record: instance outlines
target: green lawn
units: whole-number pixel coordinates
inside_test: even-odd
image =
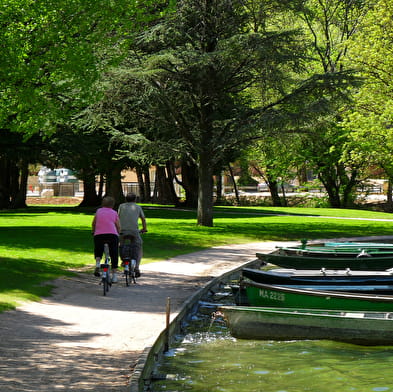
[[[196,226],[196,212],[153,206],[144,206],[149,232],[144,235],[144,263],[152,262],[218,245],[259,241],[280,240],[292,240],[362,236],[389,235],[393,230],[393,216],[387,213],[353,210],[290,208],[220,207],[215,208],[214,228]],[[0,273],[8,279],[0,279],[0,310],[10,309],[23,300],[36,300],[50,293],[51,285],[44,282],[68,273],[67,270],[78,267],[93,266],[93,246],[91,232],[91,226],[94,210],[60,206],[34,206],[24,210],[0,212]]]

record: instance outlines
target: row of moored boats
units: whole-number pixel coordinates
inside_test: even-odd
[[[297,247],[281,247],[271,254],[256,253],[263,266],[259,269],[243,268],[241,278],[238,285],[232,287],[236,300],[237,306],[221,306],[219,310],[226,320],[232,335],[238,338],[287,340],[300,339],[328,339],[366,345],[393,345],[393,244],[350,242],[327,242],[320,245],[308,245],[303,243]]]

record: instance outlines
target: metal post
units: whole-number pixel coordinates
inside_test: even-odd
[[[167,352],[169,349],[169,332],[170,318],[170,314],[171,310],[170,307],[171,303],[171,298],[169,297],[167,297],[166,306],[166,328],[165,339],[164,352]]]

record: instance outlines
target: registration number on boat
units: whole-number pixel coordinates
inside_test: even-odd
[[[285,300],[285,293],[281,293],[267,290],[260,289],[259,291],[259,295],[264,298],[276,301],[279,301],[284,302]]]

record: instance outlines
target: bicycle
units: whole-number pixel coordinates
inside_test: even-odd
[[[138,250],[137,246],[134,242],[134,236],[130,235],[125,235],[123,244],[120,248],[120,256],[122,260],[124,268],[123,272],[125,277],[126,282],[126,286],[129,286],[130,282],[136,284],[137,272],[136,273],[137,264],[136,259],[137,261],[137,254]]]
[[[101,271],[101,283],[103,286],[103,294],[105,297],[107,293],[109,290],[109,286],[110,288],[112,283],[111,280],[111,262],[109,252],[109,247],[107,243],[105,243],[104,246],[105,263],[104,263],[100,265]]]

